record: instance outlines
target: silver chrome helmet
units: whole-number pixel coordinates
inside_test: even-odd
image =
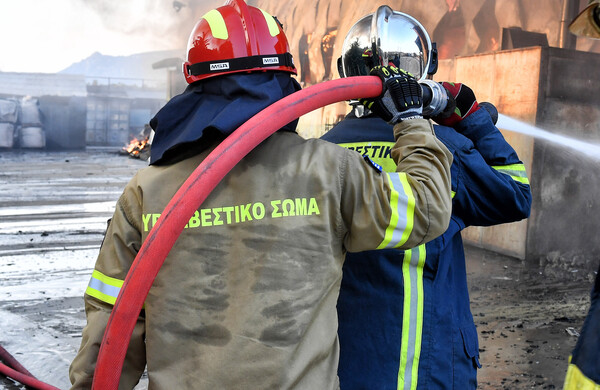
[[[596,39],[600,39],[600,0],[590,0],[588,6],[572,21],[568,27],[571,33],[578,35]]]
[[[392,63],[396,66],[410,73],[418,80],[424,80],[428,74],[434,74],[437,67],[437,59],[433,56],[432,44],[429,36],[424,27],[414,18],[409,15],[393,10],[388,6],[380,6],[375,12],[364,17],[354,24],[346,36],[342,46],[342,54],[338,62],[338,70],[341,77],[368,75],[371,68],[377,65],[388,65]]]

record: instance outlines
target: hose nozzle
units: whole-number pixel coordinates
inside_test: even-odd
[[[423,115],[427,117],[434,117],[443,113],[446,109],[449,102],[449,98],[446,89],[440,84],[430,79],[426,79],[419,82],[421,86],[423,94]]]
[[[419,82],[421,86],[423,94],[423,116],[431,118],[440,115],[444,117],[446,113],[448,116],[454,111],[456,103],[455,104],[454,99],[450,99],[446,90],[442,85],[432,80],[426,79]],[[498,111],[492,103],[486,102],[482,102],[478,104],[487,110],[491,117],[494,124],[496,124],[498,119]]]

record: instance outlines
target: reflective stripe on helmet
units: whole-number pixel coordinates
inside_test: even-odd
[[[201,17],[208,22],[212,34],[214,38],[219,39],[228,39],[229,37],[227,27],[224,19],[221,13],[217,10],[213,9]]]
[[[88,286],[85,292],[88,295],[98,299],[103,302],[113,305],[116,301],[116,300],[124,281],[107,276],[96,270],[94,270]]]
[[[273,38],[274,37],[277,36],[280,32],[279,26],[278,25],[274,18],[269,14],[263,10],[259,8],[265,18],[268,28],[269,32]]]
[[[388,228],[386,230],[384,239],[377,249],[386,249],[399,247],[405,243],[412,232],[414,220],[414,215],[415,199],[405,173],[398,173],[394,172],[390,173],[386,173],[391,192],[390,197],[390,204],[392,211]]]
[[[512,165],[496,166],[491,167],[499,172],[500,172],[510,176],[513,180],[521,183],[529,185],[530,184],[526,173],[525,166],[522,164],[510,164]]]
[[[228,39],[229,37],[227,27],[224,19],[221,13],[217,9],[213,9],[201,17],[208,22],[210,27],[213,37],[219,39]],[[279,27],[273,16],[263,10],[259,8],[265,19],[269,32],[272,37],[276,37],[280,32]]]

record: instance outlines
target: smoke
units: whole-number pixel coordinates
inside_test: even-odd
[[[189,34],[197,21],[202,15],[212,9],[224,4],[226,0],[183,0],[179,1],[163,0],[130,0],[126,1],[114,0],[76,0],[98,15],[104,26],[109,30],[141,38],[148,42],[148,46],[153,50],[172,50],[185,48]]]

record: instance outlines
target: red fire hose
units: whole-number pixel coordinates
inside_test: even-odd
[[[92,388],[104,390],[118,389],[123,363],[135,324],[151,286],[159,270],[172,247],[193,214],[225,175],[245,156],[266,138],[285,125],[304,114],[326,105],[345,100],[379,96],[383,86],[377,76],[362,76],[333,80],[312,86],[287,96],[258,113],[225,139],[195,170],[176,193],[168,204],[141,247],[125,279],[110,316],[99,352]]]
[[[61,390],[56,387],[52,386],[37,379],[21,372],[13,369],[2,363],[0,363],[0,373],[6,376],[15,380],[20,383],[37,390]]]
[[[15,359],[10,353],[0,346],[0,373],[21,383],[31,388],[39,390],[59,390],[59,389],[38,380]]]
[[[7,351],[1,346],[0,347],[0,362],[4,362],[5,364],[11,368],[24,374],[33,377],[35,377],[23,366]]]

